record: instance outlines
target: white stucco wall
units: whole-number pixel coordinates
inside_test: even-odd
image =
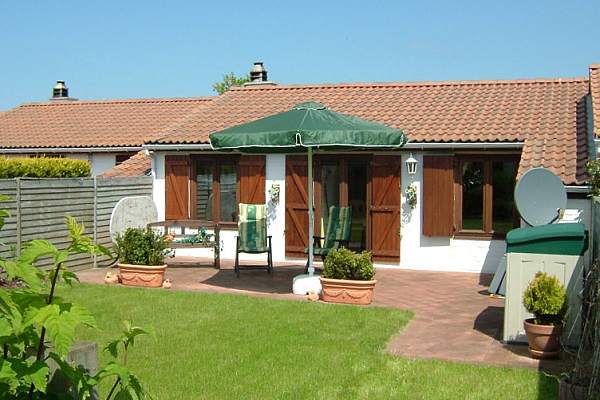
[[[412,176],[408,175],[405,164],[408,153],[402,153],[402,173],[401,182],[402,198],[401,211],[401,247],[399,264],[377,264],[377,267],[481,273],[493,273],[505,252],[505,240],[477,240],[436,237],[428,237],[421,234],[422,215],[421,210],[423,153],[413,151],[413,155],[418,161],[417,173]],[[273,260],[278,261],[286,261],[285,254],[285,155],[277,154],[268,154],[266,158],[265,196],[268,204],[268,232],[273,238]],[[165,196],[164,153],[156,152],[152,154],[154,183],[154,200],[157,205],[160,220],[164,220],[165,210]],[[585,199],[569,199],[568,210],[578,210],[567,215],[578,215],[580,220],[590,226],[590,202]],[[235,258],[235,242],[236,230],[224,230],[221,234],[221,256],[225,259]],[[406,202],[406,189],[411,183],[415,184],[418,194],[417,205],[413,210]],[[204,256],[211,256],[210,250],[202,249],[177,249],[177,255]],[[269,190],[273,184],[280,184],[280,203],[276,205],[270,203]],[[266,259],[261,255],[242,255],[242,260]]]
[[[154,178],[153,185],[153,198],[158,210],[158,217],[160,221],[165,221],[165,152],[153,152],[151,155],[151,159],[152,177]]]
[[[96,176],[101,174],[109,170],[115,166],[116,154],[112,153],[93,153],[91,159],[92,175]]]
[[[403,167],[402,172],[401,255],[400,267],[408,269],[493,273],[505,251],[505,245],[503,240],[470,240],[440,237],[429,237],[422,235],[422,201],[423,189],[422,185],[423,173],[423,153],[413,152],[413,156],[419,161],[416,175],[408,175],[407,170],[404,163],[409,154],[402,154]],[[406,190],[410,184],[415,184],[418,193],[417,206],[412,210],[406,201]]]
[[[101,174],[109,170],[115,166],[116,153],[68,153],[64,156],[67,158],[71,158],[83,160],[90,162],[92,176],[96,176]]]

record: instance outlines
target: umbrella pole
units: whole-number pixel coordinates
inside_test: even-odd
[[[308,214],[309,218],[308,223],[308,272],[309,276],[314,276],[313,253],[313,247],[314,225],[314,219],[313,178],[313,160],[312,147],[308,147]]]

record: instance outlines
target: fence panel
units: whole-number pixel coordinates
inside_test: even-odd
[[[16,198],[16,191],[17,189],[16,180],[8,180],[2,179],[0,182],[0,194],[9,197],[10,200],[0,203],[1,207],[7,209],[11,216],[5,220],[5,225],[0,231],[0,258],[8,258],[12,256],[16,250],[17,244],[17,214],[18,214]]]
[[[0,207],[8,209],[11,215],[6,221],[4,228],[0,232],[0,258],[8,258],[17,253],[22,244],[34,239],[47,239],[60,249],[65,248],[69,243],[65,220],[66,215],[74,216],[79,223],[84,223],[86,227],[85,233],[93,237],[100,244],[111,247],[109,228],[110,215],[116,203],[123,197],[131,196],[152,195],[152,177],[128,177],[127,178],[41,179],[0,179],[0,193],[9,196],[10,200],[2,203]],[[89,268],[98,262],[105,263],[109,258],[94,259],[88,255],[73,255],[66,265],[73,270]],[[49,268],[51,259],[42,259],[39,263],[40,268]]]
[[[96,202],[96,234],[95,238],[97,243],[110,248],[112,244],[109,231],[110,216],[114,207],[119,200],[124,197],[137,196],[152,196],[152,177],[129,177],[127,178],[115,178],[97,179]],[[106,264],[109,258],[105,257],[98,257],[97,263],[101,265]]]

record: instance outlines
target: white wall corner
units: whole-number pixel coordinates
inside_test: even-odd
[[[158,217],[161,221],[165,220],[165,152],[153,152],[151,155],[151,163],[153,182],[153,199],[156,205],[158,213]]]
[[[273,259],[276,261],[285,261],[285,170],[286,156],[283,154],[266,154],[266,160],[265,183],[265,197],[267,205],[268,215],[268,234],[272,236],[272,243]],[[269,192],[273,185],[279,185],[280,191],[278,204],[274,204],[271,200]]]

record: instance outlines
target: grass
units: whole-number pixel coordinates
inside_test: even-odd
[[[103,345],[119,331],[122,320],[131,320],[134,324],[153,328],[156,336],[140,338],[130,355],[129,363],[155,399],[282,399],[492,399],[499,398],[522,399],[555,399],[556,385],[552,379],[527,369],[486,367],[435,361],[415,361],[388,355],[384,350],[386,342],[411,320],[411,312],[373,307],[367,308],[216,294],[137,289],[94,285],[79,285],[71,289],[61,288],[62,294],[88,307],[96,317],[100,330],[85,329],[80,332],[81,338],[94,340]],[[102,365],[108,360],[107,353],[100,356]]]

